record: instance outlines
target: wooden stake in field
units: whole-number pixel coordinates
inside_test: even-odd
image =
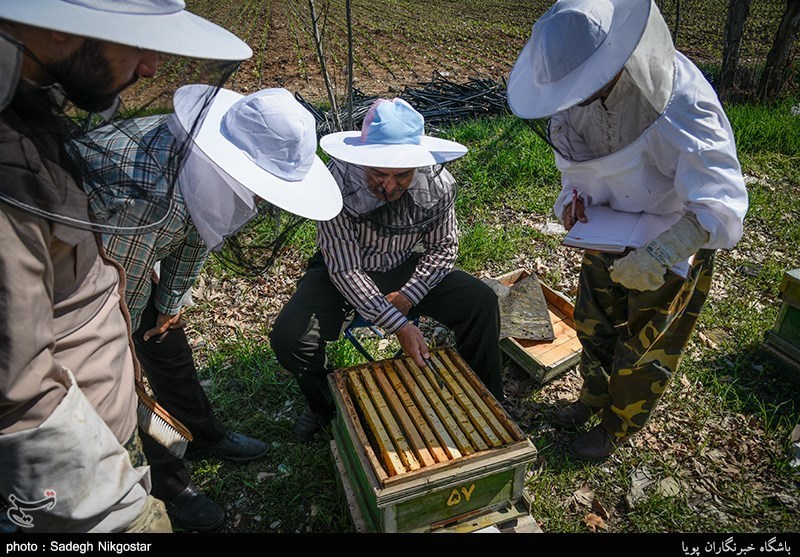
[[[318,17],[316,13],[315,4],[314,0],[309,0],[309,4],[312,26],[312,36],[314,40],[316,50],[319,61],[328,97],[331,104],[331,112],[334,119],[334,124],[337,132],[342,130],[338,111],[338,107],[328,71],[322,45],[322,38],[318,23]]]

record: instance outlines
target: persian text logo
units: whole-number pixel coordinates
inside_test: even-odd
[[[8,500],[11,506],[7,511],[7,515],[14,524],[23,528],[29,528],[33,527],[33,517],[25,512],[42,509],[49,510],[55,507],[56,501],[56,490],[49,489],[44,492],[44,498],[36,501],[25,501],[20,499],[14,494],[9,495]]]

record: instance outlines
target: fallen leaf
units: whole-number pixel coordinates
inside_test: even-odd
[[[714,350],[718,349],[718,347],[717,343],[713,341],[713,340],[703,333],[699,331],[698,336],[703,343],[710,348]]]
[[[669,478],[665,478],[659,482],[657,492],[666,497],[674,497],[679,495],[681,491],[680,483],[674,478],[670,477]]]
[[[645,489],[651,485],[655,480],[651,472],[645,467],[641,467],[634,470],[630,475],[631,483],[631,488],[626,497],[627,502],[630,508],[633,509],[639,501],[645,498]]]
[[[604,530],[607,530],[607,526],[603,518],[593,513],[589,513],[584,517],[584,522],[587,526],[592,532],[596,532],[598,527]]]
[[[594,492],[588,485],[584,485],[573,493],[571,501],[576,507],[590,507],[592,502],[594,498]]]
[[[605,520],[608,520],[610,515],[598,498],[593,498],[591,506],[592,510]]]

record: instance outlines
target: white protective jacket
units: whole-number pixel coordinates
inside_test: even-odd
[[[730,249],[739,241],[743,232],[743,222],[748,206],[748,198],[736,150],[733,131],[714,90],[696,66],[679,52],[675,52],[673,89],[665,109],[637,139],[614,153],[583,161],[570,161],[556,153],[556,164],[562,175],[562,189],[553,208],[559,219],[565,206],[571,202],[573,190],[577,190],[585,202],[596,205],[608,205],[618,210],[659,214],[690,211],[695,213],[700,224],[710,235],[709,241],[701,247],[711,249]],[[568,110],[553,117],[550,125],[570,130]]]

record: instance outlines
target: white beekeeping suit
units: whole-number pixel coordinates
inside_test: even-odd
[[[589,17],[596,35],[572,33],[568,48],[549,50],[547,62],[530,61],[539,77],[554,84],[571,79],[574,85],[567,93],[552,91],[552,100],[533,104],[518,95],[525,83],[520,70],[513,72],[509,81],[509,100],[513,111],[526,118],[549,117],[548,134],[562,178],[562,190],[553,208],[559,217],[572,200],[574,190],[588,204],[608,205],[618,210],[662,214],[675,212],[690,213],[698,226],[686,226],[684,219],[677,228],[679,249],[666,248],[670,258],[679,261],[700,248],[721,249],[732,248],[741,237],[748,200],[737,156],[733,132],[713,88],[694,64],[674,48],[667,26],[655,4],[640,17],[647,17],[639,32],[633,18],[615,24],[613,2],[595,2],[584,12],[584,1],[562,0],[559,23],[535,30],[530,41],[548,41],[547,33],[569,33],[570,19]],[[583,102],[619,74],[608,96],[587,104]],[[596,58],[597,51],[612,43],[603,58]],[[636,45],[625,59],[625,45]],[[637,284],[650,289],[657,284]],[[653,274],[659,274],[660,267],[654,267]]]
[[[630,213],[675,214],[676,224],[644,245],[623,255],[586,250],[582,261],[574,317],[583,352],[580,369],[583,382],[578,400],[556,412],[552,420],[561,427],[582,428],[594,414],[601,415],[600,423],[575,439],[568,450],[576,460],[604,459],[645,426],[676,371],[710,289],[715,250],[733,247],[742,236],[748,201],[731,126],[711,85],[693,63],[675,49],[666,24],[653,0],[558,0],[533,26],[532,35],[516,62],[508,81],[509,106],[516,115],[530,121],[534,130],[552,145],[563,185],[554,208],[568,230],[578,220],[592,224],[585,211],[586,205],[602,205]],[[690,271],[685,278],[668,271],[674,264],[691,259]]]

